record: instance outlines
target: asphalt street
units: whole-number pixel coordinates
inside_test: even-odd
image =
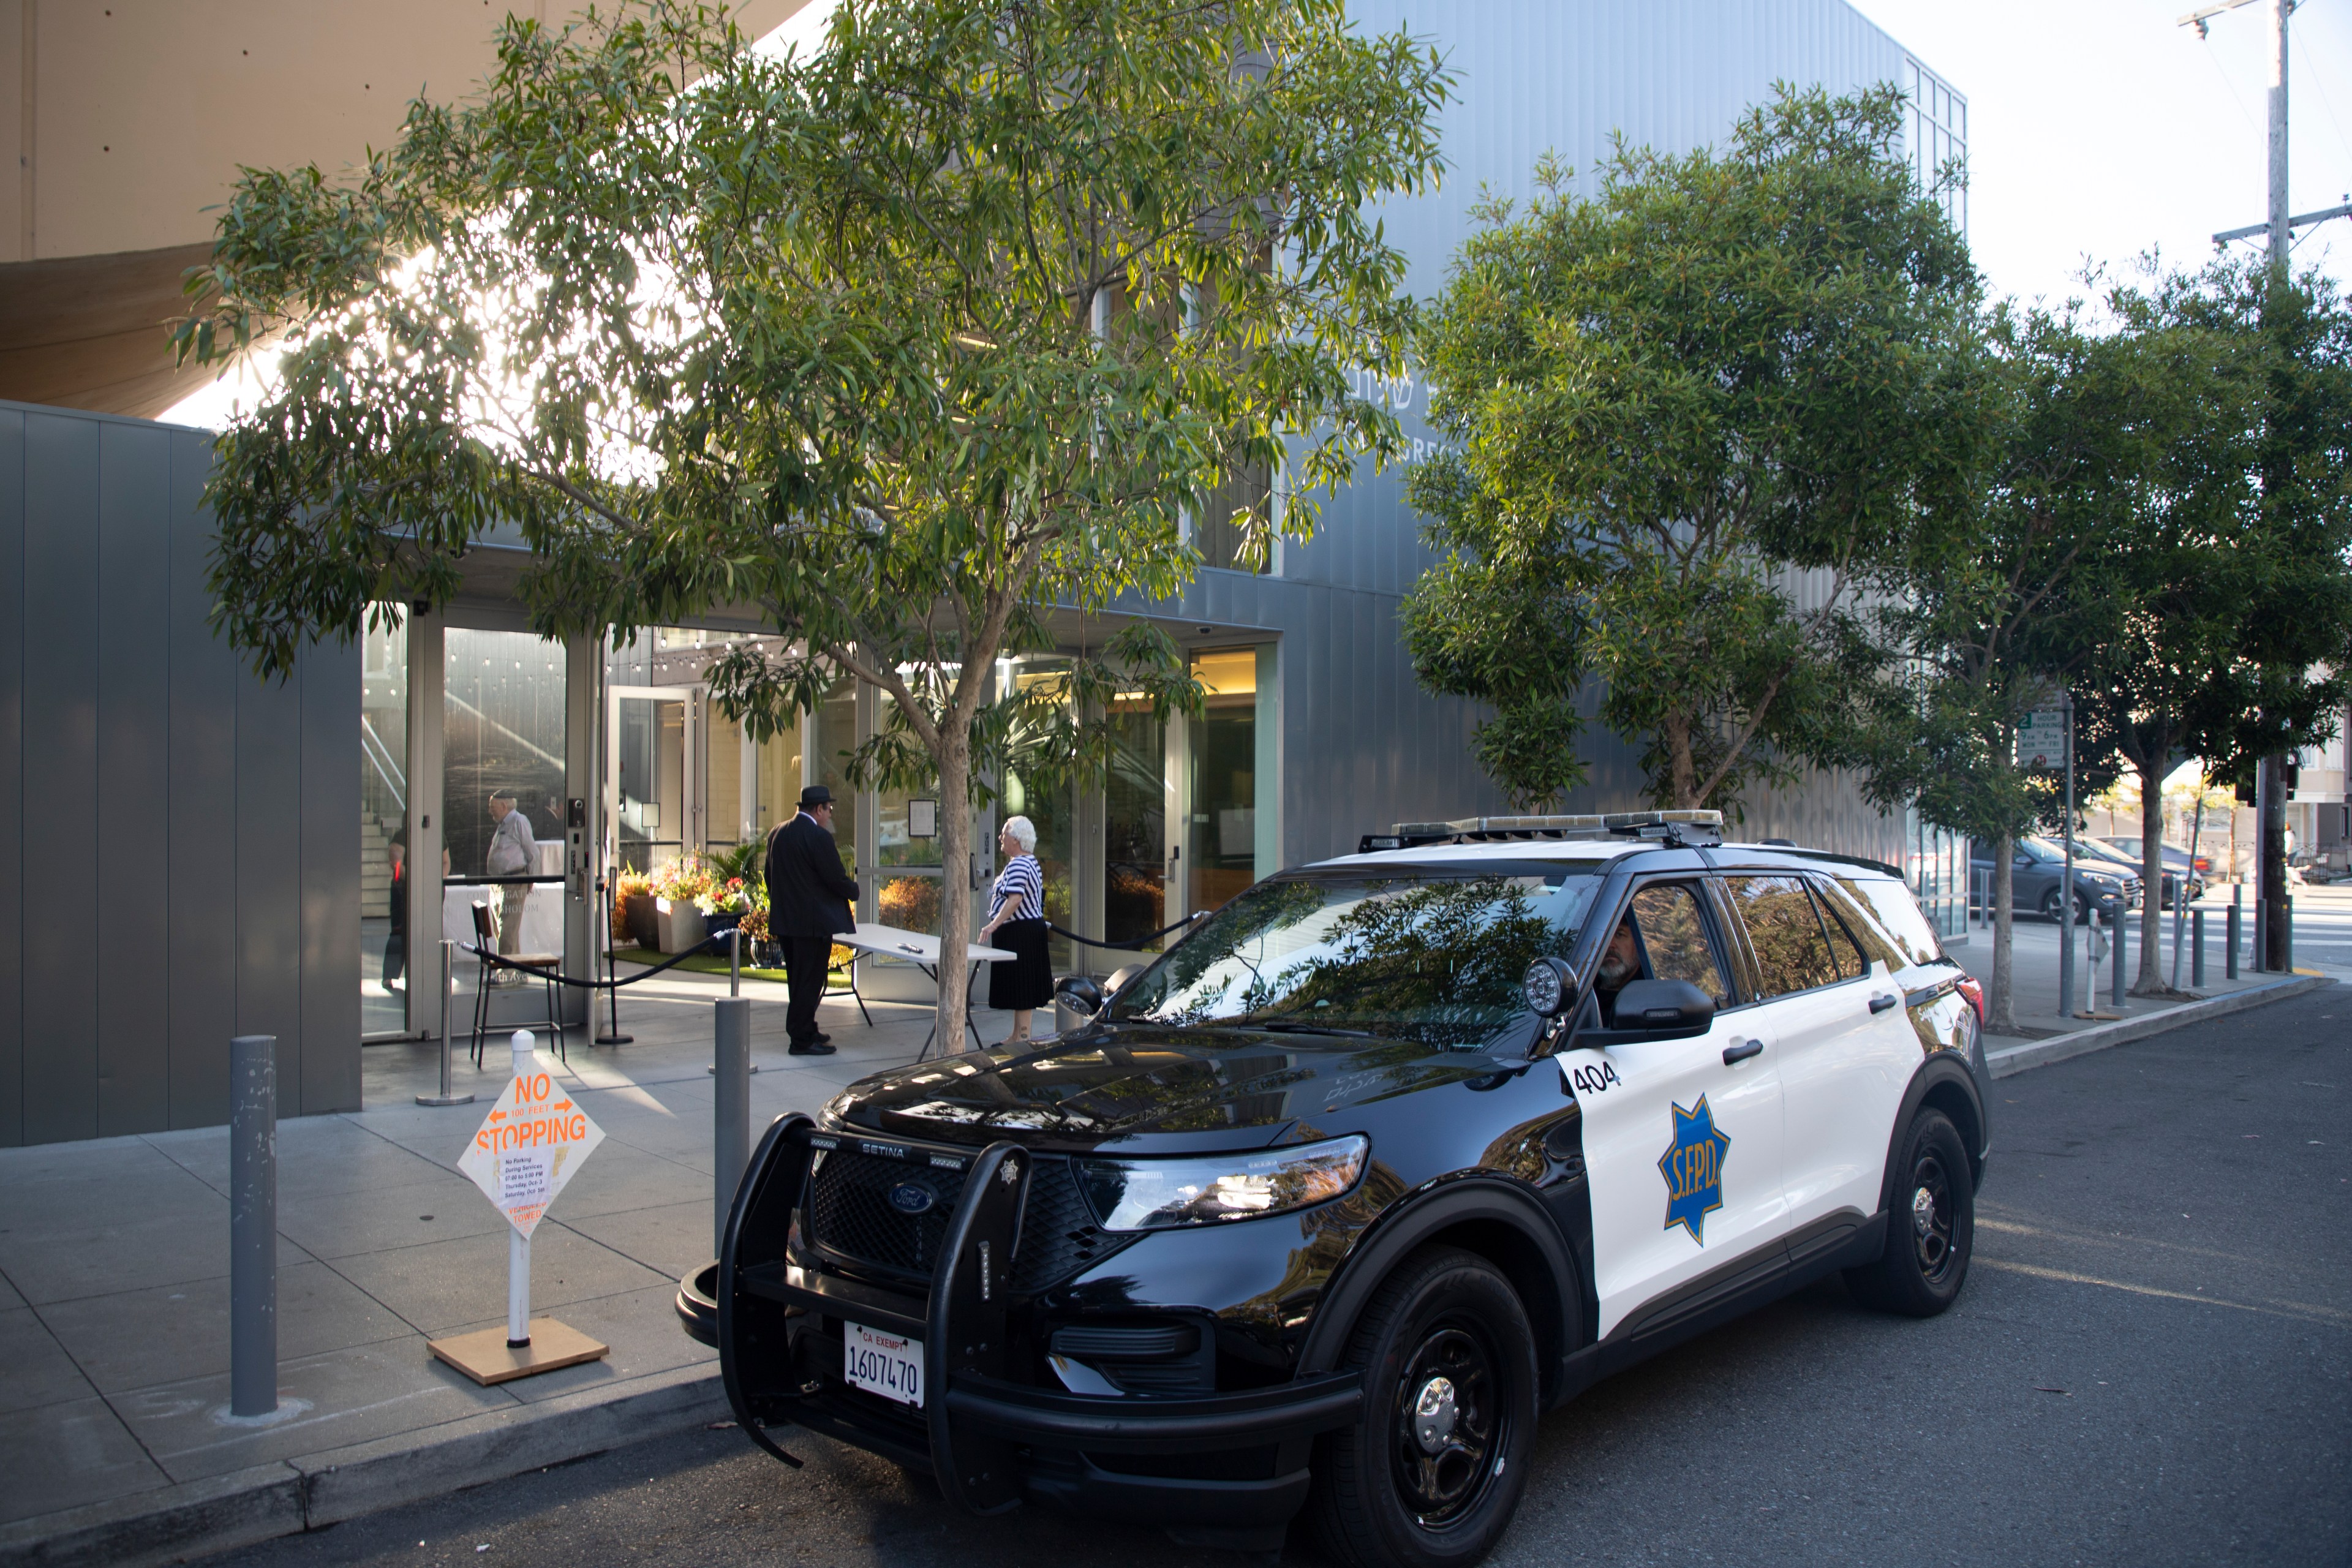
[[[2352,994],[2335,988],[1998,1082],[1995,1162],[1980,1195],[1975,1269],[1958,1306],[1924,1323],[1869,1314],[1832,1279],[1622,1375],[1546,1418],[1527,1500],[1496,1563],[2352,1563]],[[1236,1560],[1178,1548],[1143,1529],[1075,1522],[1034,1510],[979,1521],[951,1514],[928,1486],[882,1461],[802,1433],[785,1438],[809,1465],[792,1473],[722,1428],[653,1442],[236,1554],[239,1565],[670,1563],[1154,1567]],[[1284,1562],[1315,1562],[1302,1539]]]

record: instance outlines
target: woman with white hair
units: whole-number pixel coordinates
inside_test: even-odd
[[[992,963],[988,1002],[992,1008],[1013,1012],[1013,1022],[1006,1045],[1030,1040],[1033,1010],[1052,1004],[1053,985],[1043,900],[1044,883],[1041,866],[1034,853],[1037,835],[1034,824],[1024,815],[1008,818],[1000,831],[999,850],[1004,858],[1003,869],[995,882],[989,921],[977,936],[980,943],[1010,950],[1015,957]]]

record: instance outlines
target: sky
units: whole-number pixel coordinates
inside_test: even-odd
[[[2054,303],[2086,291],[2079,278],[2089,264],[2125,268],[2153,247],[2171,265],[2196,266],[2211,253],[2211,234],[2266,219],[2267,0],[2257,0],[2210,19],[2205,40],[2176,18],[2206,0],[1849,0],[1969,100],[1969,240],[1992,292]],[[2291,212],[2304,213],[2352,201],[2352,0],[2304,0],[2290,23]],[[2337,218],[2299,232],[2297,267],[2317,264],[2340,283],[2352,287],[2352,218]],[[249,374],[204,387],[163,416],[173,422],[215,426],[252,385]],[[814,41],[831,5],[812,5],[763,44]]]
[[[2153,245],[2168,263],[2193,267],[2211,254],[2210,235],[2267,219],[2268,0],[2258,0],[2210,19],[2205,41],[2177,18],[2214,0],[1849,0],[1853,5],[1969,99],[1970,242],[1994,292],[2053,302],[2084,291],[2078,279],[2087,261],[2126,267]],[[2303,214],[2352,200],[2352,0],[2305,0],[2290,19],[2290,212]],[[2298,230],[2297,268],[2316,262],[2340,283],[2352,283],[2352,217]]]

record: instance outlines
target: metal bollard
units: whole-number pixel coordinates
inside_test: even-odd
[[[2231,901],[2226,918],[2225,979],[2238,979],[2242,934],[2242,884],[2233,885]]]
[[[2191,989],[2200,988],[2205,984],[2205,953],[2204,910],[2200,908],[2191,910],[2192,951],[2191,961]]]
[[[276,1036],[237,1037],[231,1041],[231,1415],[248,1417],[269,1415],[278,1409],[277,1280],[276,1277],[275,1062]]]
[[[2119,905],[2111,920],[2112,963],[2111,1004],[2119,1008],[2125,1005],[2126,997],[2126,910]]]
[[[739,1183],[750,1158],[751,1121],[750,1100],[750,1000],[732,995],[714,1003],[714,1254],[721,1249],[724,1232]]]
[[[451,1079],[453,1043],[451,1030],[452,1000],[454,992],[455,943],[444,938],[438,944],[440,962],[440,1016],[439,1091],[437,1095],[420,1094],[415,1097],[419,1105],[443,1107],[471,1103],[475,1098],[472,1093],[453,1094]]]

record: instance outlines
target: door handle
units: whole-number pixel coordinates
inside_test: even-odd
[[[1871,997],[1869,1004],[1869,1010],[1874,1016],[1896,1006],[1900,999],[1897,995],[1881,994]]]
[[[1722,1059],[1727,1066],[1733,1065],[1759,1054],[1764,1050],[1764,1043],[1759,1039],[1750,1039],[1743,1043],[1736,1042],[1727,1046],[1722,1051]]]

